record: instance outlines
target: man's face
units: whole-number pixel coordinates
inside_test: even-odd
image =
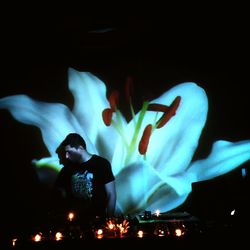
[[[65,147],[65,158],[69,161],[74,162],[72,163],[77,163],[81,161],[81,147],[76,148],[74,147],[70,147],[72,146],[68,145],[66,146]]]

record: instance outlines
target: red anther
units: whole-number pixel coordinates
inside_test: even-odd
[[[110,106],[113,111],[115,111],[116,108],[119,100],[119,92],[115,90],[113,91],[112,92],[110,96],[109,95],[109,100]]]
[[[156,129],[157,128],[162,128],[172,117],[173,116],[176,114],[176,111],[179,106],[181,99],[181,97],[179,96],[177,96],[170,106],[169,109],[169,111],[165,112],[162,117],[161,117],[157,123]]]
[[[169,107],[165,105],[162,104],[152,103],[150,105],[149,103],[148,110],[149,111],[163,112],[167,112],[169,109]]]
[[[110,126],[112,119],[113,110],[109,108],[105,109],[104,109],[102,113],[102,117],[104,122],[106,126]]]
[[[150,124],[148,124],[145,128],[141,139],[139,143],[139,145],[138,149],[140,153],[140,154],[144,155],[146,152],[148,147],[149,141],[152,131],[152,125]]]

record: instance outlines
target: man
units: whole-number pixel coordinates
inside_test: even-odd
[[[80,218],[87,220],[98,218],[109,218],[114,216],[116,201],[116,197],[115,178],[112,171],[111,164],[104,158],[94,154],[89,153],[86,148],[86,144],[83,138],[78,133],[69,133],[59,146],[56,151],[58,155],[60,162],[64,166],[59,173],[56,182],[56,187],[61,191],[62,197],[66,198],[69,208],[76,210],[79,214]]]

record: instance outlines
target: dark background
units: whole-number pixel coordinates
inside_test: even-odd
[[[197,83],[205,89],[209,100],[209,109],[207,122],[202,134],[199,147],[193,159],[203,158],[207,155],[214,141],[220,139],[234,141],[250,139],[249,104],[249,48],[248,29],[249,17],[245,14],[244,7],[228,9],[224,6],[210,9],[206,6],[199,11],[182,10],[178,9],[173,13],[171,9],[158,13],[144,12],[106,13],[101,11],[86,13],[79,15],[66,15],[56,16],[43,14],[37,15],[9,15],[1,18],[1,41],[0,97],[17,94],[26,94],[38,100],[52,102],[62,102],[72,108],[73,100],[67,86],[67,68],[72,67],[80,71],[88,71],[96,75],[106,83],[109,89],[115,88],[122,91],[127,77],[131,76],[134,80],[134,94],[135,106],[138,110],[143,98],[156,98],[164,91],[181,82],[192,81]],[[5,110],[0,110],[1,156],[1,206],[2,214],[0,223],[7,231],[20,230],[46,218],[48,210],[55,201],[54,193],[41,184],[31,161],[35,158],[39,159],[48,155],[38,128],[19,123]],[[241,177],[241,167],[249,168],[249,161],[242,166],[226,175],[195,186],[195,191],[180,210],[187,209],[201,216],[220,217],[229,207],[239,204],[243,207],[248,196],[245,188],[247,181]]]

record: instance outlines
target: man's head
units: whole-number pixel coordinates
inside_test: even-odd
[[[82,150],[86,150],[86,145],[85,141],[79,134],[75,133],[71,133],[66,136],[66,137],[61,143],[57,149],[56,148],[56,153],[57,153],[61,164],[67,164],[67,162],[78,162],[80,161],[82,156],[81,154]]]

